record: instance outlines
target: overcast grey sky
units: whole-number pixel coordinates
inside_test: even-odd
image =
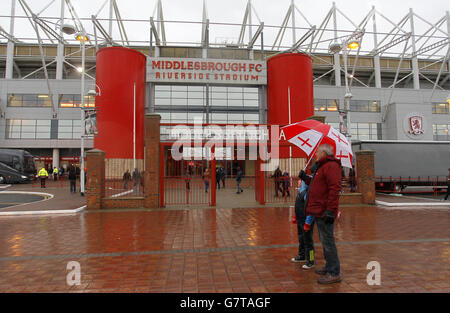
[[[408,12],[409,8],[429,22],[433,24],[443,17],[450,8],[450,2],[446,0],[411,0],[407,1],[391,0],[334,0],[338,9],[340,10],[356,24],[360,23],[374,5],[379,12],[395,23],[399,22]],[[248,0],[207,0],[208,17],[212,23],[234,23],[238,24],[242,22]],[[203,0],[162,0],[164,17],[165,21],[201,21]],[[292,0],[252,0],[253,6],[260,20],[266,25],[280,26]],[[154,12],[157,0],[116,0],[123,19],[148,19]],[[296,6],[306,17],[312,25],[319,26],[332,6],[333,0],[295,0]],[[167,42],[199,42],[201,34],[201,25],[166,23]],[[239,36],[240,26],[233,27],[212,25],[210,31],[210,42],[236,41]],[[71,0],[79,16],[87,18],[98,12],[105,0]],[[125,26],[129,40],[149,40],[149,23],[137,23],[127,22]],[[27,19],[17,19],[15,33],[16,37],[36,37]],[[35,14],[42,11],[52,0],[26,0]],[[40,15],[58,17],[60,13],[60,0],[56,1]],[[266,26],[264,31],[265,45],[272,45],[278,30]],[[377,24],[378,32],[387,32],[391,30],[393,25],[377,16]],[[338,28],[351,30],[355,28],[342,16],[338,16]],[[1,15],[10,15],[11,0],[1,0]],[[417,17],[415,21],[416,33],[422,33],[430,27]],[[296,11],[296,27],[308,27],[307,22]],[[1,17],[0,25],[9,32],[9,19]],[[287,30],[285,36],[283,44],[292,44],[291,31]],[[102,18],[108,18],[108,4],[97,17]],[[16,15],[24,15],[21,6],[17,3]],[[85,26],[88,32],[92,32],[91,22],[85,21]],[[116,39],[120,38],[116,23],[113,28]],[[252,24],[259,24],[258,18],[254,14]],[[297,38],[304,34],[305,30],[298,29]],[[448,24],[444,23],[441,28],[446,33]],[[368,47],[373,40],[365,38]],[[409,32],[410,26],[408,22],[404,29]],[[365,30],[372,31],[371,22]],[[436,32],[436,36],[446,36],[441,32]],[[102,21],[103,25],[107,30],[107,21]],[[70,16],[66,7],[66,17]],[[327,28],[333,27],[331,22]],[[247,33],[244,41],[248,40]]]

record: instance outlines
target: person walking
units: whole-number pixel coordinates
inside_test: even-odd
[[[138,195],[139,193],[140,184],[141,180],[141,175],[138,169],[136,168],[135,167],[132,177],[133,183],[133,187],[134,195]]]
[[[41,184],[41,188],[46,188],[45,183],[46,178],[48,177],[48,173],[46,169],[44,168],[46,167],[42,167],[38,174],[39,179],[40,177]]]
[[[192,176],[190,170],[187,170],[185,173],[185,182],[186,190],[189,191],[190,189],[190,183]]]
[[[242,191],[243,193],[243,190],[240,186],[240,185],[242,181],[242,176],[243,174],[241,169],[238,165],[237,170],[237,174],[236,178],[237,186],[237,192],[235,193],[240,194]]]
[[[286,170],[281,178],[282,180],[282,193],[283,197],[285,197],[287,193],[287,197],[290,197],[290,190],[289,192],[290,184],[290,179],[289,174]]]
[[[341,176],[341,162],[334,157],[334,151],[333,147],[327,144],[322,144],[317,150],[315,157],[317,161],[317,171],[313,178],[310,177],[302,170],[299,175],[310,187],[305,206],[305,211],[306,215],[311,215],[315,217],[316,222],[319,234],[319,238],[322,244],[324,257],[326,262],[325,267],[314,270],[317,274],[321,275],[317,281],[322,284],[329,284],[336,283],[341,281],[339,258],[334,236],[334,222],[338,214],[339,196],[342,187]]]
[[[58,177],[58,168],[56,167],[54,167],[53,172],[53,177],[54,181],[57,181]]]
[[[124,189],[127,190],[128,190],[128,184],[131,179],[131,175],[128,169],[127,169],[123,176],[124,185]]]
[[[210,172],[208,168],[205,169],[202,179],[203,178],[205,186],[205,193],[209,192],[208,191],[210,179]]]
[[[225,181],[226,175],[224,167],[222,166],[220,169],[220,175],[222,183],[222,188],[225,188]]]
[[[220,184],[221,174],[220,169],[218,166],[216,169],[216,189],[220,189]]]
[[[450,194],[450,167],[448,170],[447,184],[448,188],[447,186],[447,192],[444,198],[444,200],[447,200]]]
[[[350,189],[351,192],[355,192],[356,190],[356,182],[355,169],[353,165],[349,172]]]
[[[68,177],[70,184],[70,192],[72,193],[76,193],[76,180],[77,176],[76,174],[76,170],[74,166],[71,166],[69,170]]]
[[[271,177],[274,178],[275,192],[275,197],[278,197],[278,193],[279,191],[282,192],[281,185],[280,187],[280,182],[282,174],[282,173],[278,166],[274,173]]]

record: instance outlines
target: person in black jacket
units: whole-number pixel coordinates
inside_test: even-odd
[[[243,174],[241,169],[239,168],[241,167],[237,167],[237,175],[236,179],[237,185],[237,192],[235,193],[240,194],[242,191],[243,193],[243,189],[240,186],[240,185],[242,181],[242,176]]]
[[[68,178],[70,182],[70,192],[72,193],[76,193],[76,179],[77,175],[76,174],[76,170],[74,166],[72,165],[69,170]]]
[[[278,166],[274,173],[271,177],[274,178],[275,190],[275,197],[278,197],[278,192],[283,192],[283,191],[281,187],[281,179],[282,173],[279,167]]]

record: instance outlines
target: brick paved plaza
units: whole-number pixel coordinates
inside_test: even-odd
[[[73,214],[32,215],[28,216],[0,216],[0,292],[249,292],[253,293],[270,292],[450,292],[450,206],[389,208],[378,206],[342,206],[342,216],[335,228],[343,281],[329,286],[320,285],[316,282],[317,276],[312,270],[303,270],[300,264],[289,261],[297,252],[297,226],[291,222],[289,208],[267,206],[262,208],[209,208],[134,210],[83,211]],[[76,260],[81,266],[81,285],[69,286],[66,281],[68,273],[67,263]],[[365,280],[370,271],[366,267],[371,260],[381,264],[381,285],[369,286]],[[315,229],[315,237],[317,266],[324,265],[322,248]]]

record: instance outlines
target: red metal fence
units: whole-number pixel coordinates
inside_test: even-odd
[[[211,180],[208,180],[209,183],[207,191],[205,181],[200,177],[167,176],[164,176],[164,203],[167,205],[198,204],[210,204],[211,196],[211,188],[214,188],[214,185],[211,186]]]

